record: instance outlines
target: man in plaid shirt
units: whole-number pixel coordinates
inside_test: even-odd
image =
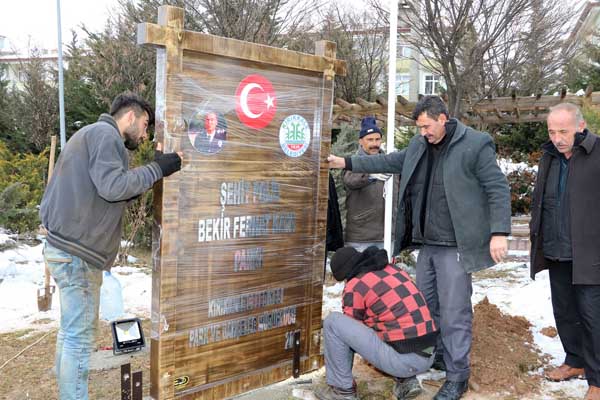
[[[331,260],[331,269],[336,280],[346,282],[343,294],[343,313],[333,312],[324,320],[324,337],[327,387],[314,392],[319,400],[353,400],[358,399],[352,375],[353,356],[356,352],[377,368],[395,377],[394,393],[398,400],[414,398],[422,391],[415,376],[429,369],[433,362],[438,331],[423,296],[406,272],[388,263],[388,253],[373,246],[361,253],[350,247],[345,247],[337,251]]]

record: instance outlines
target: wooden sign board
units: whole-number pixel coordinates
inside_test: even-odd
[[[156,221],[154,255],[151,348],[151,396],[155,399],[222,399],[321,367],[321,304],[324,267],[328,173],[326,158],[329,153],[334,74],[345,74],[345,63],[335,59],[335,44],[318,41],[316,56],[183,30],[183,9],[163,5],[159,10],[158,24],[143,23],[138,26],[138,43],[157,46],[156,136],[166,151],[183,151],[183,169],[155,186]]]

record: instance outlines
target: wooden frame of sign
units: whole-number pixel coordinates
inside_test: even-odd
[[[324,273],[328,170],[326,159],[329,152],[334,75],[345,75],[345,62],[335,59],[335,43],[316,42],[316,56],[184,30],[184,9],[160,6],[157,24],[143,23],[138,25],[138,44],[157,46],[156,139],[166,152],[183,151],[183,170],[154,185],[155,225],[154,235],[151,352],[151,396],[155,399],[222,399],[323,366],[321,346],[322,281]]]

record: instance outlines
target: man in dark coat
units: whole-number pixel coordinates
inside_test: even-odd
[[[329,174],[329,192],[327,214],[326,246],[326,253],[330,251],[335,251],[344,246],[343,231],[338,199],[334,178],[330,172]]]
[[[375,246],[381,249],[384,245],[384,227],[385,205],[384,187],[387,179],[391,178],[391,174],[377,174],[359,173],[346,170],[342,174],[342,178],[346,192],[346,218],[345,241],[346,245],[353,247],[359,251],[364,251],[367,247]],[[375,117],[365,117],[361,122],[361,129],[359,133],[359,148],[356,154],[362,156],[385,154],[381,149],[382,132],[377,126]]]
[[[556,325],[566,356],[562,365],[546,373],[547,379],[555,381],[562,381],[584,375],[590,385],[585,400],[600,400],[600,210],[600,150],[596,148],[599,137],[585,129],[586,124],[578,107],[568,103],[562,103],[550,109],[547,121],[550,141],[542,146],[543,155],[540,161],[532,202],[532,217],[530,225],[531,239],[531,276],[545,269],[549,270],[552,303]]]
[[[470,354],[472,339],[472,288],[471,273],[489,267],[503,259],[507,252],[507,236],[510,232],[510,190],[506,178],[496,163],[494,142],[489,135],[469,128],[456,119],[450,119],[445,103],[438,96],[425,96],[416,106],[413,117],[421,134],[413,137],[405,150],[384,155],[344,158],[331,155],[328,159],[331,168],[344,168],[360,172],[401,173],[394,254],[408,247],[421,247],[417,263],[417,286],[423,293],[441,333],[438,348],[442,353],[446,368],[446,381],[435,396],[435,400],[458,400],[467,389],[470,372]]]

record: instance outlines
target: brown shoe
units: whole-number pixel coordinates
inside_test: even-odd
[[[547,371],[545,374],[546,379],[557,382],[569,380],[574,378],[583,379],[584,377],[584,368],[574,368],[563,363],[562,365],[554,369]]]
[[[600,387],[594,386],[589,386],[589,388],[584,398],[584,400],[600,400]]]

